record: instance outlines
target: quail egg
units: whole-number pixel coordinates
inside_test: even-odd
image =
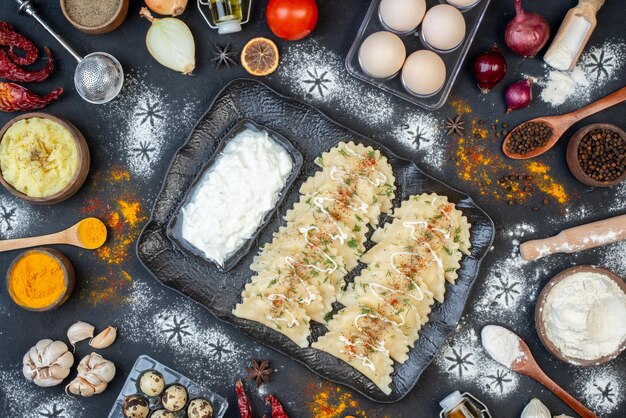
[[[176,418],[176,416],[171,412],[164,409],[158,409],[153,412],[150,416],[150,418]]]
[[[445,64],[439,56],[430,50],[419,50],[410,55],[407,59],[402,71],[401,79],[403,84],[408,91],[416,95],[427,97],[434,94],[440,90],[445,82],[446,78],[446,69]]]
[[[187,402],[188,398],[188,394],[186,389],[184,386],[177,384],[173,384],[164,390],[161,398],[163,407],[169,411],[176,412],[182,410],[185,406]]]
[[[466,23],[463,14],[456,8],[447,4],[440,4],[431,8],[426,14],[422,23],[422,35],[426,43],[438,51],[450,51],[459,46],[465,37],[466,29]]]
[[[125,398],[122,407],[122,411],[125,417],[130,418],[147,418],[150,412],[149,402],[146,398],[141,395],[130,395]]]
[[[213,406],[208,400],[200,398],[192,400],[189,405],[187,409],[187,414],[188,418],[213,418]]]
[[[163,392],[165,385],[165,381],[163,375],[159,372],[154,370],[150,370],[143,373],[140,378],[139,383],[139,387],[141,391],[148,396],[152,397],[155,396],[159,396]]]
[[[360,64],[363,71],[372,77],[384,79],[395,75],[401,69],[406,57],[406,49],[404,44],[398,36],[390,32],[381,31],[372,34],[365,39],[360,47],[358,55]]]

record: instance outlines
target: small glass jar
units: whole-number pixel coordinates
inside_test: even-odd
[[[458,390],[449,395],[440,402],[442,409],[440,416],[442,418],[492,418],[492,417],[487,407],[475,397],[467,392],[462,394]]]
[[[238,32],[242,30],[242,25],[248,22],[250,17],[251,5],[252,0],[197,0],[198,4],[198,9],[209,26],[214,29],[217,29],[219,34],[228,34]],[[206,15],[204,7],[208,7],[211,16]]]

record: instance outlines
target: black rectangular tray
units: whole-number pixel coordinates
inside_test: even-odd
[[[175,154],[152,212],[151,217],[138,240],[137,250],[140,261],[163,284],[199,302],[218,318],[233,325],[252,338],[283,353],[300,362],[322,377],[350,387],[377,402],[396,402],[408,394],[459,322],[472,286],[477,277],[481,261],[490,249],[495,233],[494,223],[468,196],[423,173],[412,161],[395,156],[386,147],[336,123],[314,108],[295,100],[280,95],[257,81],[243,79],[233,81],[218,94],[211,107],[198,123],[187,141]],[[250,119],[286,137],[303,153],[304,163],[299,177],[272,218],[256,239],[256,248],[272,239],[272,235],[283,223],[282,217],[299,197],[298,189],[302,182],[318,170],[313,159],[341,141],[353,141],[376,147],[386,156],[394,169],[397,188],[395,206],[411,195],[430,192],[446,195],[464,214],[472,225],[471,233],[472,255],[463,258],[456,285],[447,285],[446,302],[433,307],[429,323],[423,327],[416,345],[410,352],[407,362],[394,368],[392,394],[386,395],[368,379],[346,363],[328,354],[312,348],[300,348],[285,336],[259,323],[235,317],[232,311],[252,273],[249,267],[257,251],[249,251],[228,274],[221,273],[214,265],[199,261],[178,249],[167,237],[167,226],[194,180],[215,151],[222,138],[243,119]],[[326,328],[321,325],[313,327],[312,338],[317,338]]]
[[[461,45],[452,51],[445,53],[436,52],[444,61],[447,73],[444,85],[440,91],[431,96],[421,97],[409,93],[403,86],[399,75],[389,79],[376,79],[363,72],[359,64],[358,51],[364,39],[375,32],[387,30],[380,21],[378,11],[381,0],[373,0],[364,18],[363,22],[349,51],[345,62],[348,72],[355,77],[387,92],[429,110],[435,110],[441,108],[446,102],[458,75],[462,68],[470,48],[490,3],[490,0],[479,0],[478,4],[467,10],[461,10],[466,22],[466,35]],[[421,24],[414,33],[399,35],[405,45],[407,52],[407,56],[420,49],[430,49],[421,39]],[[444,0],[426,0],[427,10],[436,5],[446,3]]]
[[[191,186],[187,190],[183,199],[178,207],[167,228],[167,236],[181,249],[196,259],[204,262],[214,264],[218,270],[225,273],[231,270],[249,252],[257,237],[267,225],[299,174],[303,163],[302,155],[288,140],[281,135],[248,119],[243,119],[222,138],[217,148],[199,173]],[[256,231],[244,244],[241,248],[227,258],[222,266],[207,258],[205,254],[182,237],[182,209],[192,197],[207,171],[211,168],[227,144],[239,133],[248,129],[257,131],[266,131],[272,139],[283,147],[292,158],[293,168],[281,192],[275,208],[267,213]]]

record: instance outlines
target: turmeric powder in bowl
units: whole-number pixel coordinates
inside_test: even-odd
[[[7,273],[7,285],[9,293],[14,302],[24,309],[36,311],[46,311],[59,306],[67,300],[74,287],[74,270],[68,259],[57,250],[41,248],[24,252],[13,261]]]

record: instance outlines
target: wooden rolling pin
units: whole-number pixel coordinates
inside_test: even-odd
[[[535,260],[556,253],[572,253],[608,244],[626,239],[626,214],[564,230],[555,236],[543,239],[525,242],[520,245],[520,254],[524,260]]]

